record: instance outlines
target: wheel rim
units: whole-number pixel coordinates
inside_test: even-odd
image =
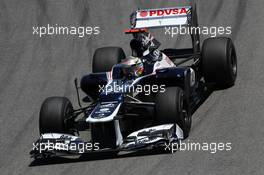
[[[233,50],[231,53],[231,67],[233,75],[236,76],[237,72],[237,65],[236,56]]]
[[[184,121],[187,128],[189,130],[191,123],[191,117],[186,113],[188,112],[184,113]]]
[[[70,119],[69,121],[70,116],[72,113],[73,109],[71,105],[67,107],[65,111],[65,116],[66,116],[64,120],[64,125],[65,129],[64,127],[65,131],[69,130],[71,125],[70,124]]]
[[[181,113],[182,117],[182,123],[183,121],[182,125],[183,124],[182,128],[183,127],[188,131],[189,131],[191,122],[191,119],[190,114],[189,116],[187,110],[184,110],[184,99],[183,101],[184,97],[184,94],[181,94],[181,96],[179,106],[180,108],[178,109],[182,109],[182,115]]]

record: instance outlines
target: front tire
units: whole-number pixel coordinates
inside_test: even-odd
[[[72,113],[73,109],[72,105],[68,98],[64,97],[48,97],[43,103],[41,107],[39,118],[39,128],[40,134],[47,133],[69,133],[69,129],[70,123],[67,123],[67,120],[70,114]]]
[[[164,93],[158,93],[156,97],[156,122],[159,124],[164,124],[177,123],[183,131],[184,137],[184,138],[188,138],[190,130],[191,126],[191,116],[187,110],[185,109],[186,104],[184,104],[184,92],[181,88],[177,87],[167,87]]]

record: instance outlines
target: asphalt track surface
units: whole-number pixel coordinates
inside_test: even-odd
[[[82,0],[15,0],[0,0],[0,127],[0,174],[4,175],[11,174],[64,174],[114,174],[202,174],[227,174],[231,175],[240,174],[264,174],[264,115],[264,68],[263,47],[264,37],[262,33],[264,29],[264,4],[262,0],[230,0],[220,1],[199,0],[198,5],[199,22],[201,26],[232,26],[232,38],[236,46],[238,58],[238,75],[236,84],[233,88],[214,92],[200,107],[193,115],[193,124],[189,139],[193,142],[232,142],[232,150],[214,153],[197,151],[181,151],[174,154],[137,154],[112,158],[97,156],[80,160],[57,160],[47,163],[32,165],[28,152],[32,147],[32,143],[38,136],[38,115],[41,103],[46,97],[55,95],[68,97],[77,105],[73,83],[74,77],[79,77],[91,71],[91,58],[95,49],[102,46],[122,46],[129,55],[129,37],[121,33],[128,25],[129,13],[138,8],[166,7],[178,5],[175,1],[148,1]],[[81,38],[70,36],[49,36],[40,38],[32,33],[32,26],[41,26],[49,23],[70,26],[100,26],[100,35]],[[171,39],[162,32],[155,37],[163,43],[163,47],[180,47],[186,45],[186,41],[180,37]]]

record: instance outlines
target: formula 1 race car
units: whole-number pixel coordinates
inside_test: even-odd
[[[131,16],[131,29],[124,31],[134,36],[131,42],[132,56],[126,57],[124,51],[118,47],[105,47],[97,49],[93,55],[92,73],[81,78],[80,86],[76,78],[75,83],[80,109],[73,109],[71,102],[65,97],[49,97],[43,102],[40,112],[39,125],[40,137],[34,144],[34,148],[30,153],[32,157],[37,158],[66,155],[78,155],[93,152],[107,151],[115,153],[119,151],[132,151],[159,148],[188,137],[191,128],[192,114],[196,107],[203,99],[209,85],[218,89],[232,87],[236,81],[237,69],[236,52],[232,40],[228,38],[209,38],[204,41],[201,49],[199,33],[195,32],[191,33],[192,48],[180,49],[170,49],[158,50],[160,43],[149,33],[148,29],[160,27],[167,27],[183,25],[189,26],[191,31],[198,26],[196,9],[195,6],[140,10],[135,11]],[[89,105],[82,107],[79,92],[80,87],[86,96],[81,100]],[[87,140],[80,137],[81,133],[91,133]]]

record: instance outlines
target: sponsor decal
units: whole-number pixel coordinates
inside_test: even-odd
[[[187,14],[187,9],[184,7],[180,8],[166,9],[153,10],[145,11],[140,11],[139,15],[141,16],[139,17],[148,17],[146,16],[152,17],[167,16],[174,15],[178,15]]]
[[[104,108],[100,109],[100,113],[101,112],[105,113],[103,112],[109,112],[109,108]]]
[[[115,106],[114,104],[111,103],[102,105],[101,104],[101,108],[111,108]]]
[[[148,14],[148,12],[146,11],[141,11],[140,14],[141,17],[146,17]]]

